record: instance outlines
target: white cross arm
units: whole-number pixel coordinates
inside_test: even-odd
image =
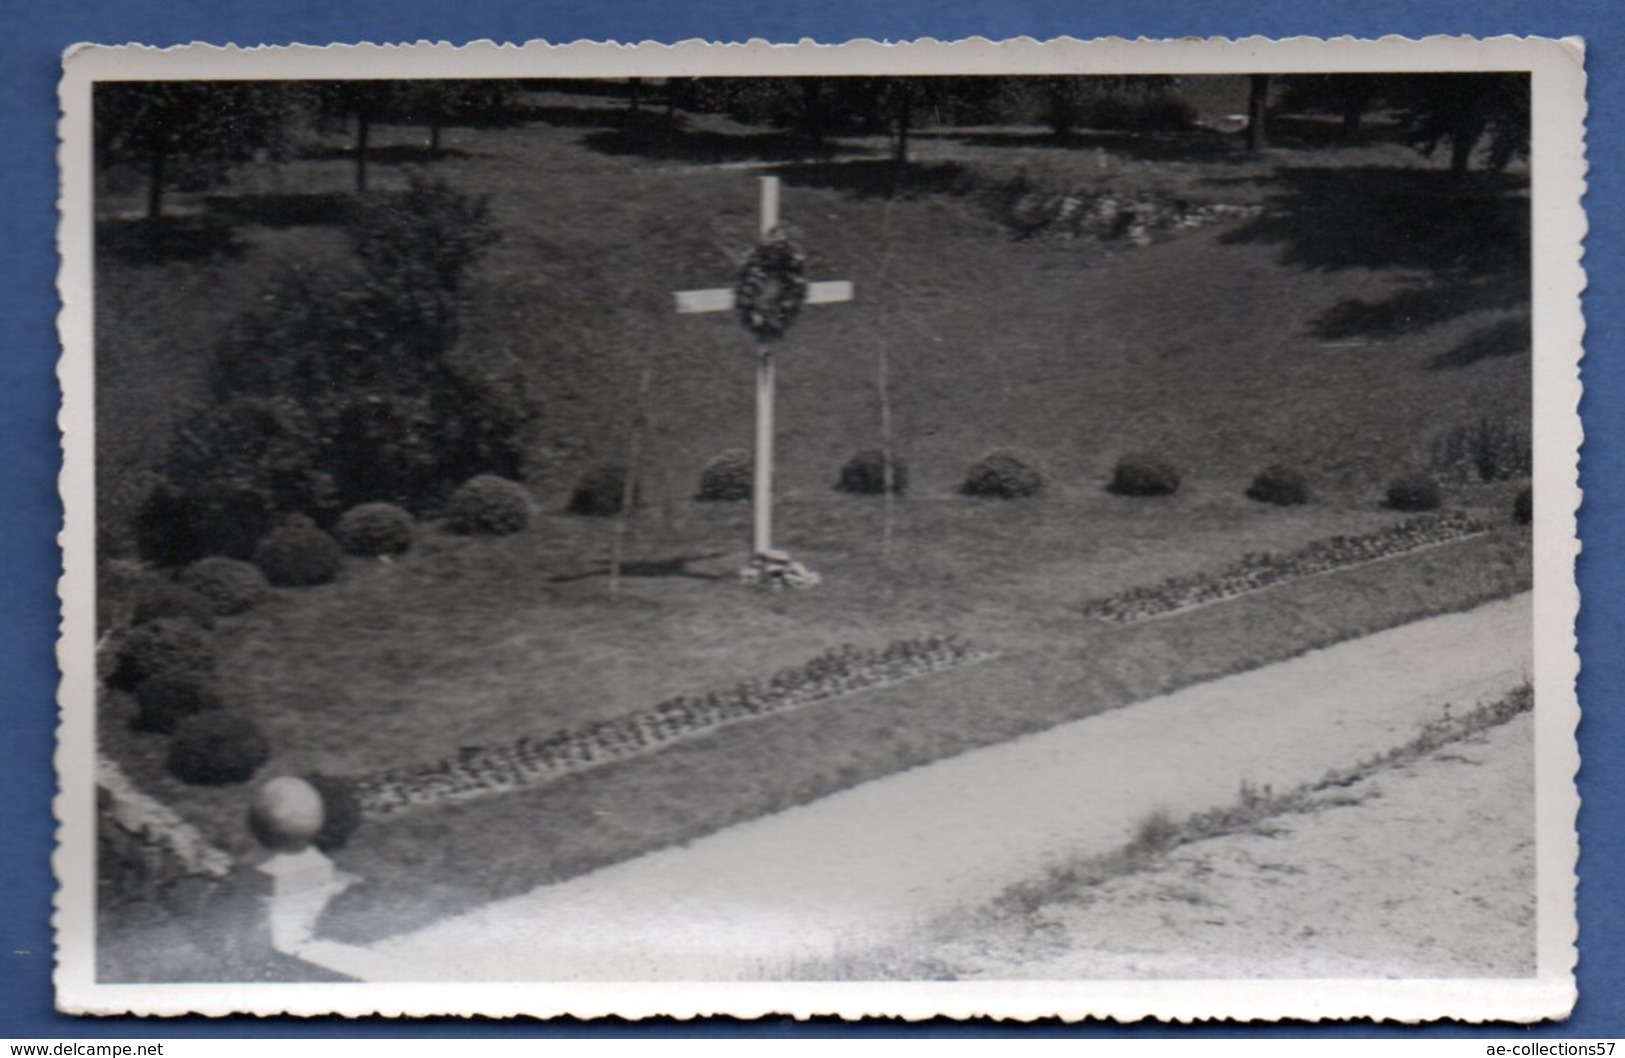
[[[705,290],[680,291],[675,294],[677,310],[679,314],[692,314],[728,311],[735,307],[735,291],[728,288],[717,288]],[[847,302],[854,299],[853,283],[849,281],[826,281],[809,283],[805,303],[814,305]]]

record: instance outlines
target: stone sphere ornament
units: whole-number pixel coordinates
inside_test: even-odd
[[[322,796],[308,781],[297,777],[285,776],[272,779],[261,785],[254,793],[249,811],[250,830],[263,846],[276,851],[297,852],[306,848],[320,831],[326,818]]]
[[[745,263],[735,290],[735,305],[742,323],[759,339],[769,340],[782,338],[806,301],[809,285],[805,275],[806,258],[804,253],[781,228],[775,228],[759,243]]]

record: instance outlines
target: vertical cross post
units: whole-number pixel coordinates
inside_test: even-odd
[[[756,434],[753,491],[753,556],[766,556],[772,549],[772,498],[775,428],[774,419],[775,370],[771,343],[758,341],[757,353]],[[764,240],[779,225],[779,182],[776,176],[760,177],[760,202],[759,237]]]
[[[816,576],[774,552],[772,542],[773,522],[772,511],[775,426],[774,421],[775,366],[772,345],[763,339],[757,341],[755,454],[753,480],[753,556],[757,567],[779,570],[795,565],[807,583],[816,583]],[[720,288],[716,289],[679,291],[675,294],[677,311],[682,314],[706,313],[728,311],[736,307],[735,290]],[[774,176],[760,177],[759,238],[764,241],[779,225],[779,178]],[[804,305],[814,305],[850,302],[854,296],[853,285],[849,280],[812,282],[807,285]]]

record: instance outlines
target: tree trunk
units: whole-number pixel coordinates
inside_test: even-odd
[[[1467,175],[1474,150],[1484,130],[1483,124],[1479,122],[1458,124],[1451,133],[1451,175],[1454,180],[1463,180]]]
[[[1049,124],[1053,137],[1058,140],[1065,140],[1073,132],[1076,118],[1070,93],[1072,87],[1063,79],[1052,79],[1047,88],[1049,107]]]
[[[635,113],[639,111],[642,85],[642,78],[633,77],[628,80],[628,102],[629,110]]]
[[[824,135],[822,105],[822,82],[814,78],[806,78],[802,82],[803,126],[805,134],[813,145],[820,147],[824,145]]]
[[[429,154],[431,158],[439,158],[441,153],[441,136],[442,126],[438,119],[431,122],[429,130],[430,134]]]
[[[370,131],[370,116],[363,111],[357,113],[357,130],[355,150],[355,185],[357,194],[365,194],[367,190],[366,158]]]
[[[150,221],[157,221],[161,215],[165,161],[165,153],[160,144],[154,144],[150,150],[149,165],[149,180],[146,217]]]
[[[1261,151],[1267,146],[1266,114],[1269,85],[1269,75],[1265,74],[1251,75],[1248,113],[1247,146],[1248,151]]]
[[[894,161],[899,171],[905,169],[908,163],[908,139],[910,128],[911,97],[907,88],[900,88],[897,102],[895,106],[894,117],[896,136],[894,151]]]
[[[1360,134],[1365,106],[1365,100],[1357,96],[1348,96],[1343,103],[1340,135],[1343,140],[1356,140]]]

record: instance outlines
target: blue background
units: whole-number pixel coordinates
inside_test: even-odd
[[[1294,1035],[1595,1037],[1625,1035],[1625,787],[1616,756],[1622,748],[1620,619],[1622,608],[1622,369],[1613,349],[1621,324],[1621,79],[1625,21],[1607,0],[1449,3],[1426,0],[1163,0],[903,0],[816,0],[799,3],[729,0],[457,0],[137,0],[0,0],[0,342],[0,1037],[387,1036],[833,1036],[1172,1035],[1242,1037],[1269,1033]],[[221,44],[577,39],[838,40],[1034,36],[1428,35],[1436,33],[1582,35],[1588,42],[1590,164],[1585,423],[1581,643],[1583,725],[1580,1003],[1569,1022],[1526,1029],[1510,1026],[1167,1026],[954,1024],[741,1022],[640,1023],[279,1020],[169,1021],[65,1018],[52,1012],[50,924],[55,666],[59,448],[56,427],[55,95],[61,50],[75,42],[175,44],[198,40]]]

